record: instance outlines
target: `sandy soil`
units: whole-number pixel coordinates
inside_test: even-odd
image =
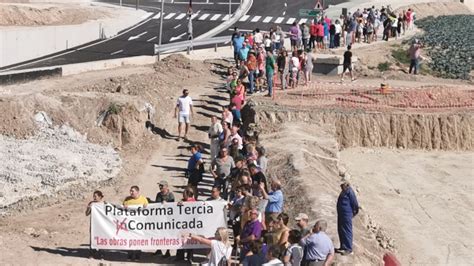
[[[107,201],[120,202],[132,184],[140,185],[143,195],[153,198],[158,190],[157,182],[164,179],[170,183],[174,192],[180,193],[185,183],[182,172],[189,154],[186,148],[190,143],[175,140],[172,135],[176,133],[176,121],[172,117],[174,102],[184,86],[189,89],[197,107],[190,135],[191,141],[203,144],[208,149],[206,132],[210,115],[217,113],[227,96],[220,88],[224,82],[219,76],[227,62],[218,59],[213,65],[173,56],[154,66],[134,67],[88,73],[60,79],[43,80],[25,84],[0,87],[1,134],[21,141],[35,134],[37,130],[33,117],[39,110],[43,111],[51,117],[54,125],[68,124],[87,138],[88,142],[105,146],[110,145],[118,151],[123,161],[122,171],[114,180],[76,189],[75,193],[55,192],[48,198],[33,199],[19,210],[11,209],[11,215],[0,218],[0,262],[6,264],[27,264],[33,261],[43,264],[96,264],[101,262],[88,259],[88,219],[83,213],[94,189],[103,189]],[[330,221],[329,234],[337,246],[337,235],[335,229],[335,207],[341,168],[340,156],[353,176],[352,180],[363,206],[362,212],[355,220],[355,256],[337,257],[337,263],[372,265],[379,263],[382,254],[390,250],[398,251],[397,255],[407,264],[470,264],[472,251],[470,227],[472,223],[472,186],[469,178],[472,173],[472,153],[407,151],[374,149],[363,153],[358,149],[339,152],[340,146],[336,138],[337,128],[324,118],[311,120],[301,116],[289,123],[275,119],[276,123],[271,123],[272,116],[268,113],[267,132],[262,133],[261,141],[268,149],[271,173],[283,179],[288,200],[287,211],[293,215],[301,209],[311,214],[312,220],[323,217]],[[333,88],[343,87],[348,91],[359,84],[361,90],[378,86],[384,79],[360,79],[354,84],[340,84],[332,78],[322,78],[313,85],[327,93]],[[388,80],[394,85],[419,87],[429,85],[447,84],[461,90],[473,90],[466,82],[445,81],[427,76],[413,82],[402,77],[397,81]],[[112,104],[120,106],[122,111],[117,115],[111,115],[97,126],[97,117]],[[106,262],[121,263],[125,261],[126,254],[119,252],[110,252],[105,255]],[[363,112],[352,105],[339,105],[335,113],[355,114]],[[277,104],[272,106],[275,116],[286,116],[278,98],[285,95],[277,91]],[[160,259],[147,252],[142,261],[175,264],[170,260]],[[149,103],[156,109],[153,118],[149,121],[145,103]],[[305,105],[300,97],[292,100],[291,106]],[[201,193],[207,195],[210,183],[207,179]],[[472,108],[460,110],[465,114],[472,114]],[[154,124],[149,131],[145,127],[146,121]],[[254,97],[260,101],[269,102],[258,95]],[[376,177],[388,182],[373,182]],[[310,88],[293,91],[298,94]],[[448,121],[449,126],[456,127],[455,123]],[[313,121],[308,124],[297,120]],[[374,138],[369,134],[366,139]]]
[[[39,26],[62,25],[67,25],[80,24],[92,20],[114,17],[117,13],[113,8],[98,6],[93,6],[89,4],[56,4],[38,3],[24,4],[0,3],[0,26]]]
[[[141,186],[143,195],[154,198],[158,190],[157,182],[164,179],[173,185],[178,199],[185,183],[182,170],[186,164],[186,158],[190,155],[186,149],[190,143],[178,142],[169,134],[176,134],[176,123],[172,116],[175,97],[180,96],[182,86],[188,87],[195,101],[196,113],[190,135],[192,141],[202,142],[206,147],[207,129],[210,115],[221,109],[219,103],[223,97],[216,94],[215,88],[220,87],[221,82],[216,75],[209,74],[203,75],[201,71],[209,72],[209,66],[199,62],[191,62],[179,57],[172,56],[154,67],[142,67],[117,71],[105,71],[101,73],[89,73],[82,76],[73,90],[85,96],[89,94],[93,95],[99,91],[103,93],[109,88],[115,90],[118,84],[110,85],[110,79],[103,80],[104,75],[111,77],[117,75],[126,93],[118,95],[114,92],[109,92],[109,97],[121,98],[130,100],[139,97],[133,87],[127,86],[128,82],[136,83],[136,79],[140,80],[140,89],[153,91],[145,86],[156,86],[156,82],[160,82],[162,90],[155,91],[150,102],[157,107],[153,130],[154,134],[145,130],[146,134],[142,140],[136,140],[130,145],[121,146],[120,153],[124,162],[123,169],[114,182],[80,189],[72,201],[63,196],[53,193],[53,199],[43,199],[31,206],[41,206],[28,211],[26,215],[16,215],[4,217],[0,221],[1,232],[0,236],[2,263],[13,264],[39,261],[43,264],[79,264],[92,263],[88,258],[88,218],[84,216],[83,211],[90,198],[91,191],[98,188],[103,190],[107,201],[120,202],[127,194],[128,188],[132,185]],[[34,91],[27,91],[28,85],[24,84],[19,88],[18,93],[28,95],[41,93],[53,98],[72,92],[56,91],[72,81],[67,78],[61,80],[49,81],[39,85]],[[126,261],[126,255],[118,251],[106,254],[106,259],[110,261]],[[154,257],[151,252],[143,257],[144,262],[167,262]],[[100,134],[92,133],[88,136],[96,142],[111,141],[111,135],[108,140],[101,140]],[[208,196],[210,189],[205,186],[201,192]],[[179,83],[173,78],[176,74],[182,78]],[[144,121],[135,126],[145,128]],[[43,207],[52,203],[60,203],[50,207]],[[53,218],[56,223],[46,223]],[[198,71],[199,75],[192,75],[193,71]],[[124,114],[125,120],[131,114]],[[157,75],[155,69],[161,71]],[[9,93],[7,97],[14,97]],[[56,115],[52,112],[53,119]],[[125,122],[130,126],[131,122]]]
[[[352,182],[358,187],[360,194],[360,201],[365,211],[369,213],[394,238],[399,258],[404,265],[468,265],[473,263],[472,226],[474,222],[473,174],[472,167],[474,160],[474,152],[451,152],[379,149],[353,148],[341,151],[341,160],[352,175]]]

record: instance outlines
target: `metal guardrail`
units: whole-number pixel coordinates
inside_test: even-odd
[[[217,45],[222,44],[226,44],[230,43],[231,36],[219,36],[221,37],[216,37],[204,39],[196,40],[191,40],[173,43],[164,44],[160,46],[155,43],[154,50],[154,54],[158,56],[158,61],[160,54],[170,53],[187,50],[188,54],[189,54],[191,50],[195,47],[214,45],[216,51],[217,49]]]

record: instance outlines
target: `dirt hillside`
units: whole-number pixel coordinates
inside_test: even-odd
[[[19,4],[14,4],[0,3],[0,26],[44,26],[81,24],[87,21],[113,17],[114,13],[112,9],[98,6],[92,6],[84,4]]]

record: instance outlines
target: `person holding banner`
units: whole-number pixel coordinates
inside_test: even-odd
[[[228,239],[228,234],[227,229],[223,227],[219,227],[215,233],[215,238],[211,240],[200,236],[194,235],[190,233],[188,237],[199,242],[199,243],[207,245],[211,247],[211,250],[209,254],[209,259],[208,263],[200,264],[203,266],[213,266],[230,265],[230,261],[232,250],[232,248]]]
[[[130,196],[126,197],[123,203],[124,208],[128,208],[129,206],[136,205],[141,205],[145,208],[147,207],[148,203],[148,202],[147,198],[141,195],[140,194],[140,190],[138,186],[135,185],[130,188]],[[140,260],[141,252],[140,250],[132,250],[128,252],[128,260],[136,260],[136,261]]]
[[[169,189],[168,185],[168,181],[163,180],[158,183],[159,185],[160,192],[156,195],[155,203],[175,202],[175,198],[173,194]],[[166,253],[163,256],[163,258],[167,258],[170,257],[170,251],[166,249]],[[155,255],[162,255],[162,251],[158,249],[155,253]]]
[[[105,203],[103,200],[104,195],[103,194],[101,191],[97,190],[93,192],[93,200],[88,203],[85,213],[86,216],[89,216],[91,213],[91,205],[94,203]],[[97,254],[102,260],[103,256],[103,253],[99,250],[97,248],[97,250],[90,248],[89,258],[94,258]]]

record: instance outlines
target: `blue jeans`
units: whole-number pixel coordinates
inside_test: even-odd
[[[335,46],[335,40],[334,42],[335,38],[334,39],[335,36],[334,35],[330,35],[330,41],[329,48],[334,48]]]
[[[249,83],[249,92],[252,93],[254,92],[255,88],[255,70],[250,70],[248,75]]]
[[[268,95],[271,96],[272,96],[273,88],[273,71],[267,71],[266,74],[267,81]]]
[[[409,71],[410,75],[413,69],[414,70],[414,74],[416,75],[418,71],[419,65],[419,59],[411,59]]]

